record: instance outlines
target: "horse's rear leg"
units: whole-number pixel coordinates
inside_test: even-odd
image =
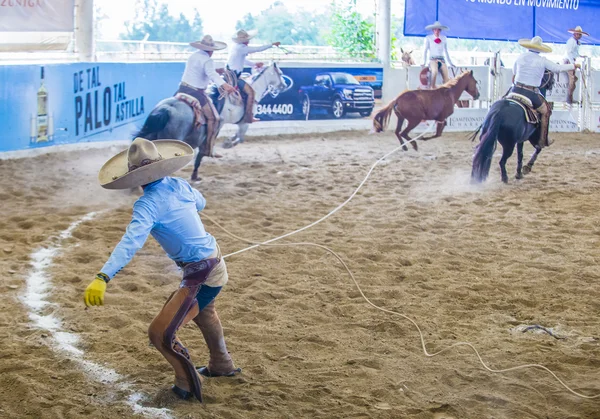
[[[401,135],[402,127],[404,121],[404,117],[402,117],[398,112],[394,112],[397,118],[397,126],[395,130],[395,134],[403,148],[404,151],[407,151],[408,149],[404,143],[404,141]]]
[[[424,141],[440,137],[442,134],[443,130],[447,124],[447,123],[446,119],[442,121],[436,121],[436,134],[432,136],[428,137],[423,137],[422,140],[424,140]]]
[[[539,154],[542,150],[542,149],[539,145],[532,143],[534,146],[535,150],[529,161],[523,168],[523,174],[526,174],[525,175],[530,173],[535,162]]]
[[[518,156],[517,168],[516,179],[522,179],[523,177],[522,169],[523,163],[523,144],[522,142],[517,144],[517,158]]]
[[[501,171],[501,174],[502,182],[507,183],[508,183],[508,177],[506,169],[506,164],[507,160],[511,157],[514,151],[515,146],[513,143],[511,146],[507,145],[503,145],[503,154],[501,159],[499,163]]]
[[[404,129],[400,135],[409,142],[411,142],[413,147],[418,152],[418,148],[416,140],[412,140],[408,135],[409,132],[417,126],[420,122],[420,120],[416,119],[418,120],[408,120],[408,124],[406,128]],[[403,150],[407,150],[406,146]]]

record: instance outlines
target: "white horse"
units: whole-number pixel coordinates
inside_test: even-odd
[[[194,128],[195,115],[191,107],[178,99],[171,97],[158,103],[149,115],[139,132],[134,135],[151,140],[166,139],[175,139],[187,142],[193,149],[198,148],[191,178],[197,180],[199,167],[204,154],[201,150],[206,140],[206,126],[204,125],[199,129]],[[238,124],[237,133],[223,144],[227,149],[244,141],[244,136],[250,124],[243,121],[245,112],[245,105],[243,101],[234,99],[231,95],[225,95],[223,107],[220,113],[220,122],[216,128],[218,133],[225,123]],[[283,74],[275,62],[247,81],[255,91],[255,96],[257,103],[268,94],[275,96],[288,89]]]

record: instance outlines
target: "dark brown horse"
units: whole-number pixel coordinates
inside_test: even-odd
[[[475,100],[479,98],[477,83],[472,71],[466,71],[438,88],[431,90],[410,90],[402,93],[374,116],[373,121],[373,132],[381,132],[385,130],[389,121],[392,111],[396,114],[398,120],[395,133],[404,150],[408,150],[403,139],[412,141],[408,135],[422,120],[433,120],[437,122],[437,130],[434,136],[423,138],[425,140],[440,137],[446,124],[446,119],[453,114],[455,104],[465,89]],[[409,122],[407,126],[403,131],[402,126],[405,119]],[[417,142],[412,142],[413,148],[418,151]]]

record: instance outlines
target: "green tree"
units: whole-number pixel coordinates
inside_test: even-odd
[[[335,48],[348,54],[350,57],[374,59],[376,56],[375,33],[375,26],[372,19],[367,19],[358,12],[356,5],[356,0],[334,0],[331,6],[332,11],[331,20],[331,30],[328,39],[329,43]]]
[[[236,25],[236,29],[243,29],[247,30],[254,29],[258,30],[257,41],[266,43],[278,41],[285,45],[326,45],[324,34],[327,30],[329,23],[329,17],[325,14],[316,14],[302,10],[292,13],[281,1],[277,1],[268,8],[255,15],[249,14],[245,15]]]
[[[193,19],[191,21],[182,14],[177,17],[170,14],[167,3],[158,3],[158,0],[137,0],[136,9],[136,14],[134,20],[125,22],[126,33],[120,34],[120,39],[135,40],[142,40],[147,34],[150,41],[189,42],[195,40],[200,39],[203,31],[202,20],[196,9]]]

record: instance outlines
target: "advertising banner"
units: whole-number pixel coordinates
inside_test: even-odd
[[[382,95],[383,69],[379,67],[322,67],[318,68],[302,67],[291,67],[281,66],[284,76],[289,89],[276,97],[268,95],[258,104],[257,117],[262,120],[279,120],[286,119],[299,120],[315,118],[326,119],[336,119],[348,116],[361,116],[366,117],[370,115],[375,105],[375,99],[380,99]]]
[[[179,84],[186,63],[78,63],[41,66],[37,65],[0,66],[0,124],[6,128],[0,140],[0,152],[67,143],[129,139],[160,100],[173,96]],[[258,106],[257,115],[261,120],[307,120],[306,109],[310,118],[333,119],[348,117],[368,117],[371,113],[377,96],[381,95],[383,77],[381,67],[334,67],[330,68],[284,67],[282,71],[289,89],[278,96],[266,95]],[[317,77],[331,79],[329,86],[315,84]]]
[[[566,102],[568,93],[569,82],[568,73],[555,73],[554,78],[555,82],[552,90],[548,90],[546,94],[546,99],[550,102]],[[577,70],[577,79],[576,86],[573,97],[574,101],[578,101],[581,93],[581,73]]]
[[[555,132],[579,132],[578,121],[578,111],[576,110],[571,111],[567,110],[553,110],[550,120],[550,133]]]
[[[600,101],[600,71],[592,71],[591,74],[591,101],[595,103],[599,103]],[[590,88],[590,86],[587,87]]]
[[[565,43],[571,35],[565,31],[580,25],[584,28],[594,28],[600,9],[600,2],[596,0],[431,0],[405,0],[404,36],[423,36],[428,34],[424,27],[438,21],[450,28],[445,35],[458,38],[517,41],[521,38],[531,38],[537,35],[542,37],[545,42]],[[582,41],[587,44],[600,45],[600,35],[591,33],[591,37],[587,37]]]
[[[596,132],[600,133],[600,110],[596,110],[592,111],[592,120],[591,129],[595,132]]]
[[[157,102],[175,92],[184,67],[182,63],[123,64],[118,63],[79,63],[42,66],[0,66],[1,93],[0,106],[0,123],[8,128],[0,140],[0,151],[6,151],[59,144],[93,141],[129,139]]]
[[[0,32],[72,32],[74,29],[74,0],[0,0]]]

